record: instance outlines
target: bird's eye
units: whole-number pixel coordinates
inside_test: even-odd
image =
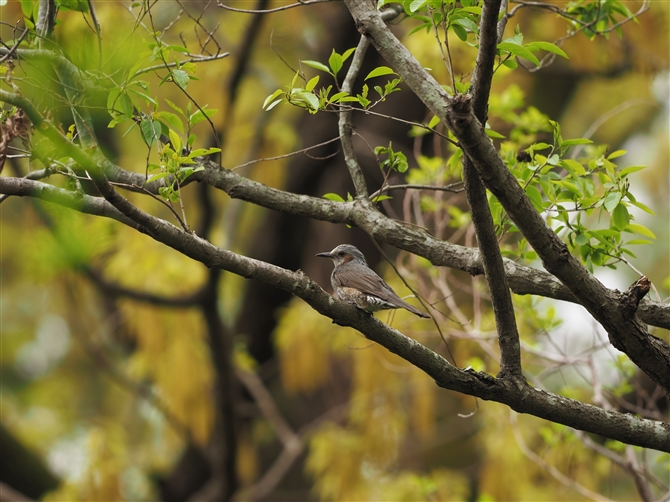
[[[341,251],[337,253],[339,257],[340,255],[340,257],[344,256],[345,253],[342,251]]]

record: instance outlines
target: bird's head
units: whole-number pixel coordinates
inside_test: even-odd
[[[355,246],[347,244],[341,244],[329,252],[318,253],[316,257],[326,257],[331,259],[336,266],[353,261],[357,261],[367,266],[367,264],[364,256]]]

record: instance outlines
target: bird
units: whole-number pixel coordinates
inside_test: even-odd
[[[362,252],[352,245],[342,243],[329,252],[319,253],[315,256],[330,258],[335,265],[331,276],[331,284],[333,288],[335,297],[370,313],[382,310],[403,308],[422,318],[430,318],[430,316],[401,299],[387,283],[369,267]]]

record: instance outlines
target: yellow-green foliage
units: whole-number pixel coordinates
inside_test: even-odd
[[[138,349],[130,358],[128,368],[130,375],[137,380],[148,378],[155,382],[159,394],[166,402],[170,410],[190,431],[197,442],[204,445],[208,439],[213,423],[212,379],[213,375],[207,346],[204,339],[205,329],[201,316],[197,311],[191,310],[163,312],[159,309],[130,302],[123,302],[123,310],[129,322],[130,332],[137,336]]]

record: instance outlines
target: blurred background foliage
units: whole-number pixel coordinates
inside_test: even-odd
[[[441,390],[422,372],[351,330],[334,325],[301,302],[271,288],[227,273],[216,274],[127,227],[32,200],[13,198],[0,205],[2,447],[2,481],[29,496],[51,501],[96,500],[206,500],[212,466],[197,462],[198,451],[216,456],[222,444],[217,433],[217,386],[228,386],[235,399],[237,497],[251,497],[278,457],[285,469],[260,498],[271,500],[632,500],[638,497],[634,481],[601,450],[618,452],[617,446],[532,417],[518,416],[506,407]],[[503,135],[525,127],[540,136],[547,117],[561,122],[564,138],[588,137],[611,150],[629,150],[620,165],[648,164],[650,168],[630,176],[639,199],[655,211],[655,218],[635,213],[656,235],[653,245],[641,246],[632,263],[653,281],[663,299],[669,295],[668,3],[655,1],[639,21],[622,26],[623,36],[569,38],[561,48],[570,56],[538,71],[499,69],[494,79],[490,127]],[[212,30],[227,58],[197,65],[187,92],[198,103],[219,111],[213,116],[224,166],[230,168],[261,158],[278,156],[337,137],[335,114],[312,115],[283,104],[267,113],[260,108],[266,96],[289,83],[300,60],[326,61],[333,47],[340,53],[356,45],[359,37],[344,6],[337,3],[293,9],[261,16],[231,12],[204,1],[166,2],[153,3],[151,22],[171,44],[196,44],[205,32],[193,20]],[[355,243],[402,296],[409,293],[366,236],[359,230],[282,215],[190,185],[181,194],[191,224],[196,228],[209,216],[209,239],[216,245],[292,269],[300,268],[329,290],[330,265],[312,257],[343,242]],[[613,408],[636,400],[641,385],[633,367],[609,348],[601,331],[576,306],[515,296],[526,371],[544,388],[587,401],[594,399],[594,383],[609,389]],[[109,129],[105,89],[146,56],[151,38],[148,16],[137,21],[139,7],[111,0],[94,4],[101,26],[101,54],[89,14],[61,10],[54,38],[74,64],[99,80],[102,89],[94,90],[90,110],[104,151],[120,166],[143,174],[149,154],[137,127],[126,134],[130,121]],[[483,279],[428,266],[423,260],[385,250],[406,280],[444,315],[437,317],[450,351],[433,325],[404,311],[393,314],[392,326],[459,363],[494,374],[498,371],[495,327]],[[305,154],[241,166],[239,173],[271,186],[316,196],[353,191],[336,142]],[[409,157],[409,182],[449,183],[459,176],[459,163],[444,164],[452,151],[435,136],[417,136],[407,124],[355,114],[356,132],[372,146],[392,144]],[[382,205],[387,213],[429,226],[436,235],[459,244],[475,245],[463,193],[424,192],[398,196]],[[14,72],[24,94],[68,129],[73,120],[46,62],[23,63]],[[233,347],[236,372],[254,376],[266,393],[261,400],[243,376],[230,381],[212,363],[211,312],[188,298],[212,280],[215,313]],[[415,25],[404,21],[393,28],[416,57],[442,83],[451,81],[432,32],[407,35]],[[555,41],[566,34],[566,22],[554,14],[524,8],[508,23],[509,32],[518,24],[526,39]],[[379,110],[414,122],[430,120],[416,98],[397,92]],[[184,108],[188,98],[173,85],[159,85],[164,72],[143,75],[161,109],[169,111],[166,98]],[[454,37],[450,40],[456,76],[468,80],[477,50]],[[14,39],[11,26],[23,19],[20,2],[8,1],[1,8],[3,41]],[[293,458],[281,460],[283,444],[274,415],[263,410],[265,398],[299,445]],[[384,179],[373,156],[357,138],[370,188],[377,189]],[[625,289],[637,274],[619,263],[616,273],[597,271],[607,285]],[[646,451],[647,468],[667,484],[670,466],[668,456]],[[150,198],[127,194],[136,205],[168,220],[172,213]],[[195,126],[197,148],[217,145],[206,121]],[[42,166],[13,158],[6,169],[22,174]],[[263,9],[281,3],[231,2],[234,7]],[[518,240],[508,234],[501,241],[513,252]],[[371,53],[365,63],[370,69],[384,63]],[[516,151],[525,139],[509,137],[509,148]],[[667,421],[667,403],[657,407]]]

